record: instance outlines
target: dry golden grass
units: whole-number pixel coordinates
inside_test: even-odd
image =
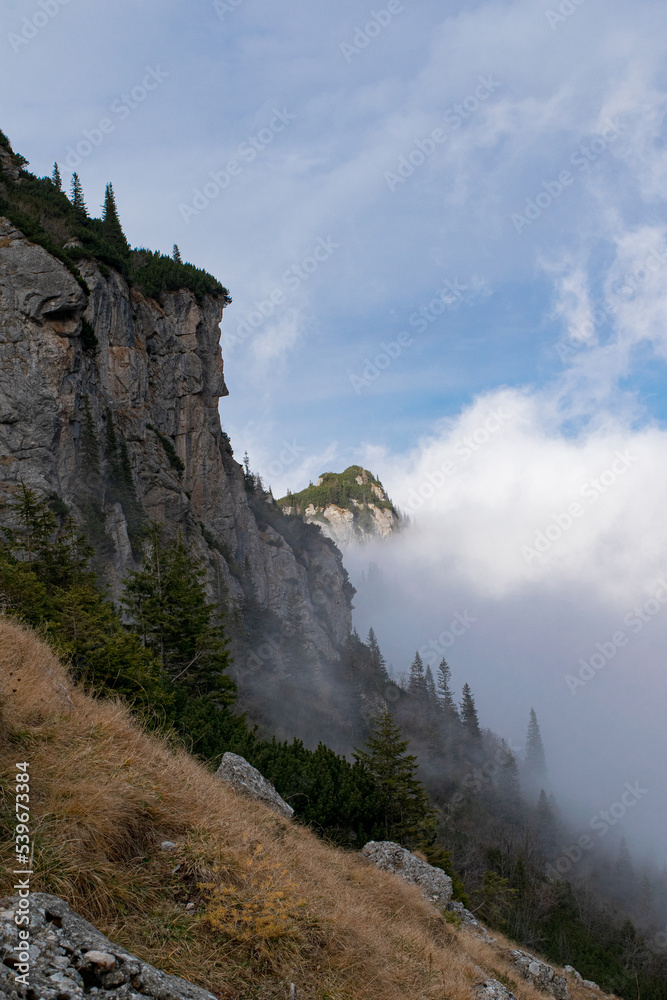
[[[35,845],[32,890],[56,893],[120,944],[164,970],[200,984],[222,998],[288,997],[292,982],[303,1000],[469,1000],[481,969],[486,977],[502,977],[520,1000],[542,997],[525,980],[517,981],[502,952],[511,945],[500,937],[494,946],[451,926],[411,887],[353,855],[328,846],[305,829],[234,793],[188,754],[143,731],[121,704],[92,699],[73,685],[52,653],[33,633],[0,616],[0,788],[4,789],[1,817],[6,829],[13,820],[12,777],[17,760],[30,761],[31,822]],[[6,836],[0,848],[0,861],[13,869],[12,845]],[[164,853],[158,848],[163,839],[177,842],[177,850]],[[12,891],[10,876],[0,888],[0,895]]]

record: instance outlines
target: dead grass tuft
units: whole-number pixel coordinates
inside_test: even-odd
[[[11,871],[14,803],[9,798],[16,761],[30,761],[31,820],[35,846],[33,890],[56,893],[120,944],[164,970],[206,987],[220,997],[287,997],[292,982],[300,998],[311,1000],[470,1000],[478,974],[513,977],[501,951],[509,942],[488,945],[451,925],[424,900],[419,891],[352,854],[331,848],[305,829],[236,794],[193,758],[142,730],[121,704],[93,699],[75,687],[48,648],[33,633],[0,616],[0,823],[3,827],[0,860]],[[522,979],[514,990],[519,1000],[537,1000],[540,995]],[[176,841],[177,851],[161,852],[162,840]],[[2,894],[11,892],[11,878],[0,887]]]

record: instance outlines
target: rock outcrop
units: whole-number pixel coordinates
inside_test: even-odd
[[[122,573],[135,562],[137,520],[159,519],[173,537],[180,530],[206,566],[210,596],[231,607],[249,599],[280,623],[297,607],[304,639],[317,657],[335,662],[351,629],[351,588],[336,548],[314,531],[305,544],[274,505],[275,517],[259,509],[220,423],[218,400],[227,394],[219,341],[219,324],[227,298],[211,294],[198,299],[187,289],[164,293],[159,302],[130,287],[119,273],[88,258],[77,261],[89,295],[61,261],[22,235],[8,220],[0,218],[0,494],[9,495],[21,481],[48,494],[56,494],[105,540],[107,568],[116,593]],[[113,448],[126,464],[125,498],[109,488]],[[283,638],[278,630],[269,659],[281,664]],[[237,671],[242,674],[246,664],[237,651]]]
[[[142,961],[110,941],[90,923],[72,911],[64,900],[48,894],[34,893],[29,896],[29,952],[22,951],[15,915],[19,912],[23,913],[18,896],[0,898],[0,995],[13,1000],[75,1000],[92,995],[98,1000],[216,1000],[211,993],[184,980],[167,974]],[[29,966],[27,985],[16,977],[24,978],[24,958]]]
[[[396,843],[370,841],[362,849],[361,854],[371,861],[382,870],[393,872],[407,882],[418,885],[425,897],[437,907],[446,908],[451,899],[452,893],[452,880],[441,869],[433,867]]]
[[[286,512],[299,514],[305,522],[318,525],[323,533],[342,548],[360,544],[375,538],[384,538],[401,529],[401,519],[380,481],[368,471],[358,466],[351,466],[342,473],[326,473],[319,477],[316,483],[300,493],[287,495],[278,501]]]
[[[510,951],[510,957],[517,971],[537,988],[551,994],[557,1000],[569,1000],[566,978],[556,974],[553,968],[530,954],[519,950]]]
[[[226,752],[216,773],[216,777],[227,782],[237,791],[266,805],[276,813],[288,819],[292,818],[294,811],[282,798],[271,783],[242,757],[233,753]]]
[[[477,1000],[516,1000],[515,995],[505,986],[499,980],[491,979],[477,984],[473,987],[473,991]]]

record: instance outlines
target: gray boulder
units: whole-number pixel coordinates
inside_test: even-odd
[[[446,909],[451,912],[455,913],[461,921],[462,925],[470,929],[488,943],[490,943],[496,939],[490,936],[482,924],[480,924],[471,912],[463,906],[463,904],[457,901],[450,901],[447,905]]]
[[[473,992],[477,1000],[516,1000],[515,995],[499,981],[494,979],[492,979],[476,984],[473,988]]]
[[[30,925],[28,986],[17,979],[24,972],[20,964],[24,955],[16,949],[19,943],[19,930],[14,917],[21,908],[18,896],[0,898],[0,996],[13,1000],[80,1000],[91,995],[97,1000],[215,1000],[213,994],[182,979],[162,972],[115,945],[90,923],[72,911],[64,900],[48,894],[34,893],[29,896]]]
[[[566,979],[556,974],[553,968],[530,954],[519,950],[510,951],[510,957],[517,971],[539,989],[549,993],[557,1000],[569,1000],[567,985]]]
[[[227,752],[224,756],[215,776],[230,783],[235,790],[262,802],[278,814],[288,819],[292,818],[294,810],[282,798],[271,783],[265,778],[241,756]]]
[[[408,850],[393,842],[379,842],[371,841],[364,846],[361,853],[382,870],[393,872],[408,882],[419,886],[426,898],[436,906],[443,908],[449,904],[452,894],[452,880],[440,869],[432,866],[417,857]]]

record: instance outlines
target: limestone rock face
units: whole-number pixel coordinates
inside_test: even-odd
[[[83,258],[78,265],[90,290],[89,297],[63,264],[0,217],[0,494],[10,494],[21,481],[48,494],[56,493],[76,512],[81,512],[82,442],[91,429],[99,451],[102,479],[108,466],[107,445],[110,426],[126,447],[137,499],[147,519],[159,519],[172,537],[180,530],[207,568],[209,596],[231,606],[249,595],[282,622],[292,607],[299,606],[304,637],[318,656],[336,662],[351,628],[351,589],[337,549],[318,535],[305,546],[258,518],[248,496],[242,467],[234,460],[229,440],[221,427],[217,403],[226,395],[219,326],[225,300],[208,296],[199,301],[187,289],[166,293],[159,303],[142,295],[113,270],[100,271],[95,262]],[[101,489],[102,522],[112,553],[108,565],[110,584],[117,595],[123,571],[134,566],[126,513],[121,504],[112,502]],[[92,325],[98,343],[94,349],[82,339],[83,319]]]
[[[215,776],[230,783],[234,789],[251,798],[261,801],[275,812],[288,819],[292,818],[294,810],[283,800],[274,787],[258,770],[253,767],[242,757],[226,751]]]
[[[23,971],[12,967],[22,959],[15,949],[19,941],[17,925],[14,918],[19,909],[19,896],[0,898],[0,949],[5,961],[0,961],[0,995],[15,1000],[38,996],[42,1000],[75,1000],[92,995],[101,1000],[216,1000],[211,993],[186,981],[162,972],[115,945],[91,924],[70,909],[66,902],[55,896],[34,892],[29,898],[30,910],[29,986],[25,986],[15,978]]]
[[[320,510],[310,504],[303,515],[305,522],[317,524],[324,535],[332,539],[339,547],[344,548],[359,544],[374,538],[385,539],[400,528],[400,523],[396,514],[391,510],[370,504],[363,506],[364,520],[360,520],[361,504],[358,510],[341,508],[333,504],[330,504]],[[356,504],[352,499],[351,504]]]
[[[447,907],[452,895],[452,880],[441,869],[435,868],[394,842],[380,842],[370,841],[363,847],[361,853],[383,870],[392,872],[408,882],[419,886],[427,899],[435,905],[442,908]]]
[[[540,961],[530,954],[519,950],[510,951],[510,956],[517,971],[539,989],[549,993],[557,1000],[568,1000],[569,996],[566,979],[556,974],[552,967]]]

